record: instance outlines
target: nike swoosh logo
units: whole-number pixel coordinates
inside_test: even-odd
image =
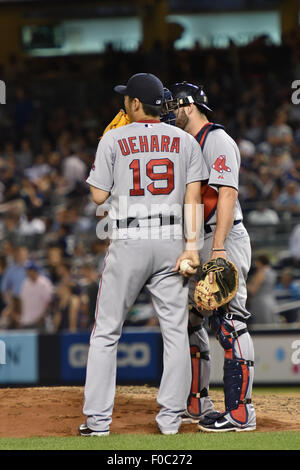
[[[229,421],[222,422],[220,423],[216,421],[214,424],[216,428],[219,428],[227,424],[228,422]]]

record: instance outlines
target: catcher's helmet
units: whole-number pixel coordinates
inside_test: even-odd
[[[162,110],[160,119],[161,121],[171,125],[175,125],[176,116],[173,110],[173,97],[169,89],[165,87],[164,88],[164,96],[162,106]]]
[[[170,88],[171,93],[173,97],[173,105],[177,105],[179,107],[183,107],[194,103],[198,106],[209,112],[213,112],[211,108],[207,106],[208,101],[207,97],[203,90],[203,86],[198,86],[185,81],[183,82],[174,84]]]

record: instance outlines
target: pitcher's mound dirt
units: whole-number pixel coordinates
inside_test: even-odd
[[[0,389],[0,437],[60,436],[74,436],[78,434],[78,426],[86,421],[82,413],[83,397],[83,387],[42,387],[40,388],[32,388]],[[158,410],[156,399],[157,389],[150,387],[127,387],[123,386],[117,388],[111,433],[132,433],[139,434],[158,433],[155,417]],[[292,393],[268,394],[254,394],[253,402],[255,406],[257,415],[257,431],[271,431],[300,430],[300,394]],[[223,392],[211,390],[211,396],[217,409],[223,412]],[[198,432],[196,424],[183,424],[180,432]]]

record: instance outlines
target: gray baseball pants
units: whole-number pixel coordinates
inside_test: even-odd
[[[142,287],[146,285],[151,294],[154,308],[160,324],[164,344],[163,361],[163,372],[157,398],[160,410],[156,418],[160,431],[178,430],[181,424],[181,416],[185,409],[191,381],[191,370],[187,324],[188,324],[188,286],[181,275],[173,271],[177,258],[183,251],[183,240],[112,240],[100,281],[97,304],[95,326],[91,336],[87,367],[83,412],[87,417],[87,426],[94,431],[108,431],[112,418],[116,383],[117,347],[124,321],[129,310],[134,303]]]

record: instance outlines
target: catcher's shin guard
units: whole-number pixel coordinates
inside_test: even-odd
[[[202,416],[208,412],[214,410],[214,407],[208,394],[211,364],[210,359],[209,342],[208,335],[205,329],[201,325],[196,327],[189,327],[189,333],[192,370],[192,380],[190,393],[188,398],[186,414],[194,419]]]
[[[230,413],[231,417],[236,421],[241,424],[247,423],[249,416],[247,405],[251,404],[251,399],[246,397],[247,389],[249,385],[250,371],[248,369],[254,365],[253,361],[248,361],[241,359],[237,359],[233,360],[229,359],[225,359],[224,364],[224,390],[226,411]]]
[[[238,320],[227,320],[219,316],[214,315],[215,328],[216,336],[225,352],[224,365],[224,394],[226,411],[234,421],[242,425],[255,421],[255,412],[251,400],[254,371],[254,353],[252,340],[244,323]]]

